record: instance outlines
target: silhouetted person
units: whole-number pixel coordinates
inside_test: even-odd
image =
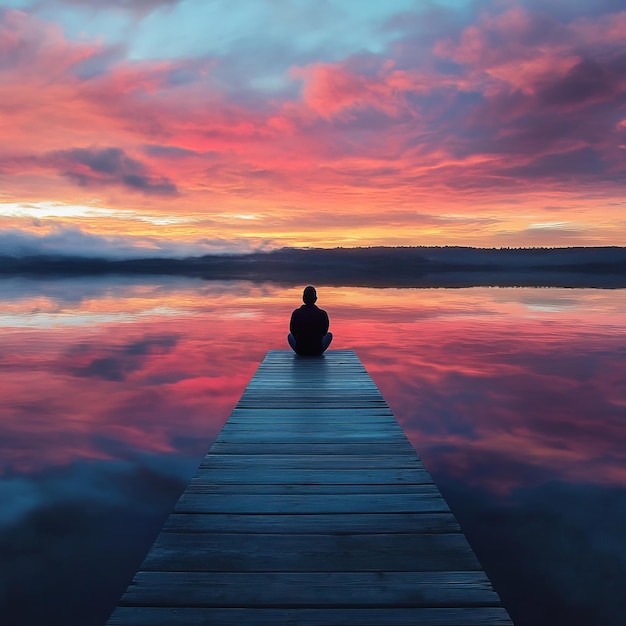
[[[329,319],[326,312],[316,306],[317,296],[315,288],[307,285],[303,293],[303,305],[292,312],[290,323],[290,332],[288,336],[288,341],[293,350],[299,355],[306,356],[319,356],[327,349],[332,340],[332,333],[328,332],[329,326]]]

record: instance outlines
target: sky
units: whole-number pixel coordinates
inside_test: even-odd
[[[457,245],[496,247],[626,245],[626,11],[623,0],[385,0],[10,0],[0,4],[0,252],[19,255],[35,252],[124,256],[160,256],[267,250],[284,246]]]

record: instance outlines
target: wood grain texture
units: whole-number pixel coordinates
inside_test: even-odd
[[[209,515],[181,513],[173,513],[167,520],[163,530],[167,532],[182,533],[262,533],[266,534],[279,533],[336,534],[383,533],[435,533],[460,532],[460,526],[450,511],[441,513],[412,513],[354,514],[349,516],[342,514],[310,514],[304,515],[282,514],[250,514],[246,515],[232,514],[215,514]]]
[[[116,609],[109,622],[109,626],[273,626],[281,625],[298,626],[505,626],[511,626],[511,621],[505,609],[498,607],[478,607],[448,608],[444,607],[424,608],[369,607],[365,609],[305,608],[206,608],[133,607],[125,606]]]
[[[378,571],[405,572],[455,572],[480,570],[480,565],[472,552],[468,550],[465,539],[461,533],[353,534],[340,534],[316,535],[313,540],[309,534],[276,534],[248,533],[244,534],[212,533],[201,534],[162,532],[142,565],[144,571],[209,572],[374,572]]]
[[[317,358],[301,358],[288,351],[269,351],[231,415],[181,497],[109,621],[109,626],[218,625],[277,626],[284,624],[307,626],[467,626],[512,624],[444,499],[355,352],[339,349]]]
[[[149,572],[139,572],[120,604],[155,606],[199,606],[230,607],[261,606],[274,607],[287,605],[307,607],[322,603],[325,607],[402,606],[420,607],[437,606],[462,607],[479,606],[498,606],[499,600],[483,572],[440,573],[406,572],[353,572],[309,573],[287,572],[237,573]],[[289,600],[285,597],[288,590]]]
[[[364,468],[354,469],[337,468],[329,469],[292,467],[288,469],[269,467],[257,467],[253,466],[247,467],[203,470],[196,475],[192,484],[237,484],[300,484],[304,485],[317,484],[347,485],[354,484],[380,485],[385,484],[431,484],[430,476],[425,470],[415,469]]]

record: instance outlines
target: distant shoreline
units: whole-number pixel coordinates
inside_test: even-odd
[[[339,286],[406,287],[528,286],[626,288],[626,247],[600,247],[495,249],[460,247],[371,247],[367,248],[300,249],[284,248],[276,251],[234,255],[211,255],[181,259],[165,258],[110,259],[60,255],[0,256],[0,277],[52,278],[103,275],[153,276],[158,275],[195,277],[207,280],[237,280],[268,281],[289,284],[313,283]]]

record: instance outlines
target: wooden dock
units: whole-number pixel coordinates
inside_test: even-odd
[[[295,357],[291,351],[269,351],[172,513],[110,619],[108,626],[216,625],[221,626],[464,626],[509,625],[513,624],[440,493],[355,352],[338,349],[318,358]]]

